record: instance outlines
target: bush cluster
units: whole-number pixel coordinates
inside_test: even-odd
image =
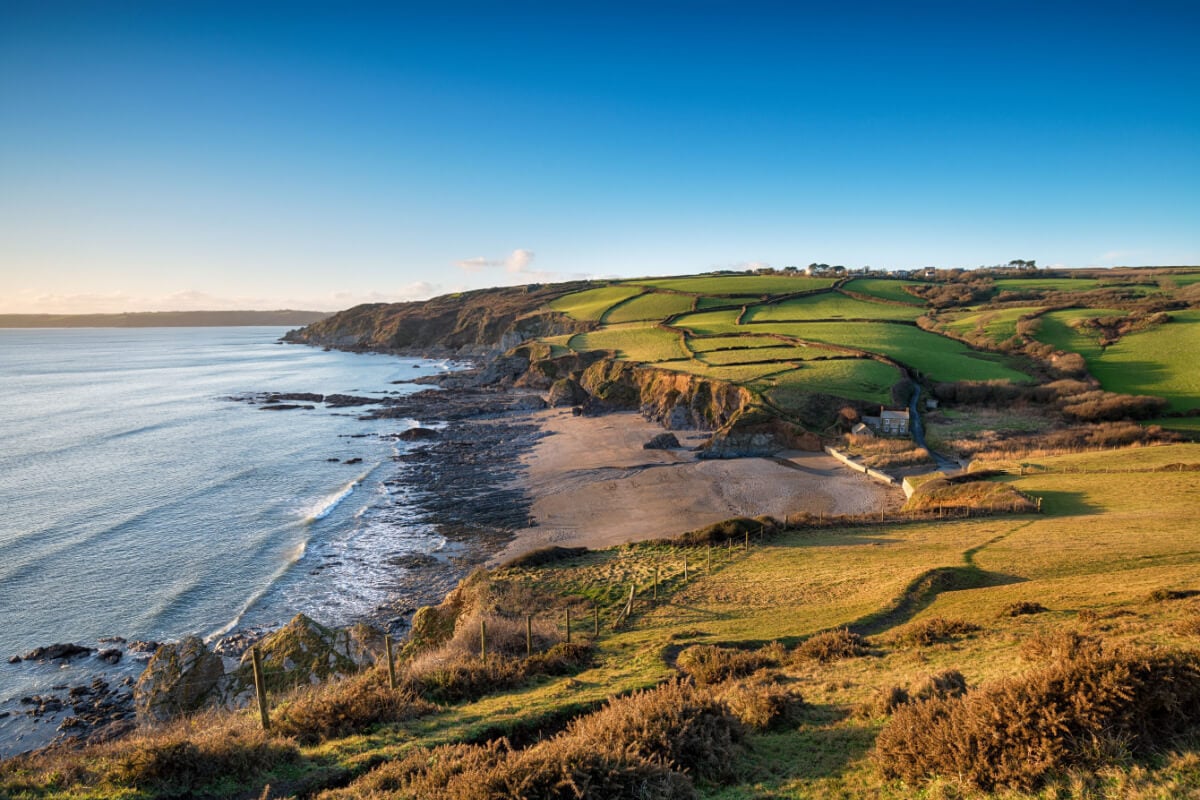
[[[771,534],[779,528],[779,522],[768,515],[754,518],[739,517],[729,519],[698,529],[686,532],[676,537],[663,541],[680,546],[724,545],[729,540],[736,542],[743,541],[747,533],[756,534],[761,530]]]
[[[859,715],[867,718],[890,715],[898,708],[911,703],[937,699],[960,697],[967,692],[967,684],[964,676],[958,670],[947,670],[928,675],[908,687],[895,686],[880,690],[859,709]]]
[[[816,661],[824,663],[866,655],[869,650],[863,637],[844,628],[842,628],[814,635],[797,646],[793,652],[793,658],[798,661]]]
[[[778,655],[766,649],[752,650],[744,650],[707,645],[693,645],[680,652],[675,663],[679,669],[698,684],[705,685],[715,684],[730,679],[749,675],[764,667],[777,666],[779,662]]]
[[[932,617],[911,624],[901,630],[896,638],[897,644],[916,646],[927,646],[961,637],[979,631],[979,626],[962,620],[948,619],[941,617]]]
[[[1001,611],[998,616],[1002,618],[1007,617],[1016,617],[1026,615],[1032,615],[1047,612],[1047,608],[1039,603],[1030,601],[1015,601],[1005,606]]]
[[[1032,791],[1051,773],[1071,767],[1097,768],[1116,750],[1138,756],[1170,743],[1173,738],[1194,729],[1200,719],[1200,659],[1194,654],[1140,650],[1068,657],[1028,675],[1005,680],[958,698],[937,699],[899,707],[877,740],[875,758],[885,776],[915,783],[936,775],[956,776],[966,784],[987,791],[1002,788]]]
[[[295,691],[273,714],[272,725],[276,731],[305,743],[314,743],[324,739],[342,737],[367,730],[375,725],[411,719],[433,711],[433,707],[410,693],[390,690],[384,669],[377,668],[352,677]]]
[[[344,790],[328,794],[332,797],[385,796],[426,800],[484,800],[497,797],[519,797],[528,800],[600,800],[619,796],[679,800],[697,796],[690,775],[709,781],[727,781],[736,777],[733,766],[742,752],[745,728],[724,703],[708,692],[674,681],[654,689],[611,700],[603,709],[579,718],[558,735],[523,750],[515,750],[503,739],[483,745],[448,745],[432,749],[418,748],[401,760],[380,767]]]

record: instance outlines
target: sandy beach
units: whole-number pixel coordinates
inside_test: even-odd
[[[664,429],[635,412],[618,412],[595,417],[576,417],[567,409],[550,409],[529,416],[547,434],[521,458],[522,474],[514,481],[532,497],[531,516],[537,524],[516,532],[516,538],[491,560],[491,565],[548,545],[600,548],[641,540],[666,537],[736,516],[770,515],[780,519],[796,513],[857,514],[895,508],[903,501],[903,494],[846,469],[824,453],[786,451],[773,458],[703,460],[688,449],[706,440],[706,432],[675,431],[683,448],[670,450],[645,450],[643,444]]]

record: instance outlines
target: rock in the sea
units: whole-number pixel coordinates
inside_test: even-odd
[[[680,443],[675,435],[669,432],[665,432],[655,436],[642,445],[644,449],[671,449],[681,447]]]
[[[421,427],[415,427],[406,430],[398,434],[397,438],[406,441],[415,441],[435,439],[438,438],[439,434],[438,430]]]
[[[19,655],[14,655],[8,658],[8,663],[13,664],[21,663],[22,659]]]
[[[63,660],[90,654],[94,649],[71,643],[57,643],[46,647],[39,647],[25,654],[23,658],[28,661],[45,660]]]
[[[361,457],[353,457],[355,458],[346,459],[342,464],[349,465],[359,464],[364,461]]]
[[[99,651],[97,658],[110,664],[117,664],[121,659],[123,654],[121,650],[114,648]]]
[[[159,648],[138,680],[134,690],[135,709],[139,718],[149,721],[160,721],[200,709],[209,703],[215,689],[224,672],[221,657],[210,651],[201,639],[191,636],[175,644],[164,645]]]

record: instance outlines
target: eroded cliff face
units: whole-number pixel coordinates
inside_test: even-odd
[[[457,356],[485,355],[502,352],[533,338],[587,330],[591,324],[572,320],[546,308],[546,304],[558,297],[587,287],[588,283],[576,282],[548,286],[536,285],[492,289],[441,296],[420,302],[359,305],[289,333],[284,337],[286,341],[341,349]]]

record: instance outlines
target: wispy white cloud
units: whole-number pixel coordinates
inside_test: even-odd
[[[536,256],[534,252],[527,249],[519,248],[514,250],[506,257],[502,259],[490,259],[480,256],[465,259],[455,262],[458,267],[469,273],[478,273],[489,269],[501,268],[512,274],[523,274],[529,272],[528,268]]]

